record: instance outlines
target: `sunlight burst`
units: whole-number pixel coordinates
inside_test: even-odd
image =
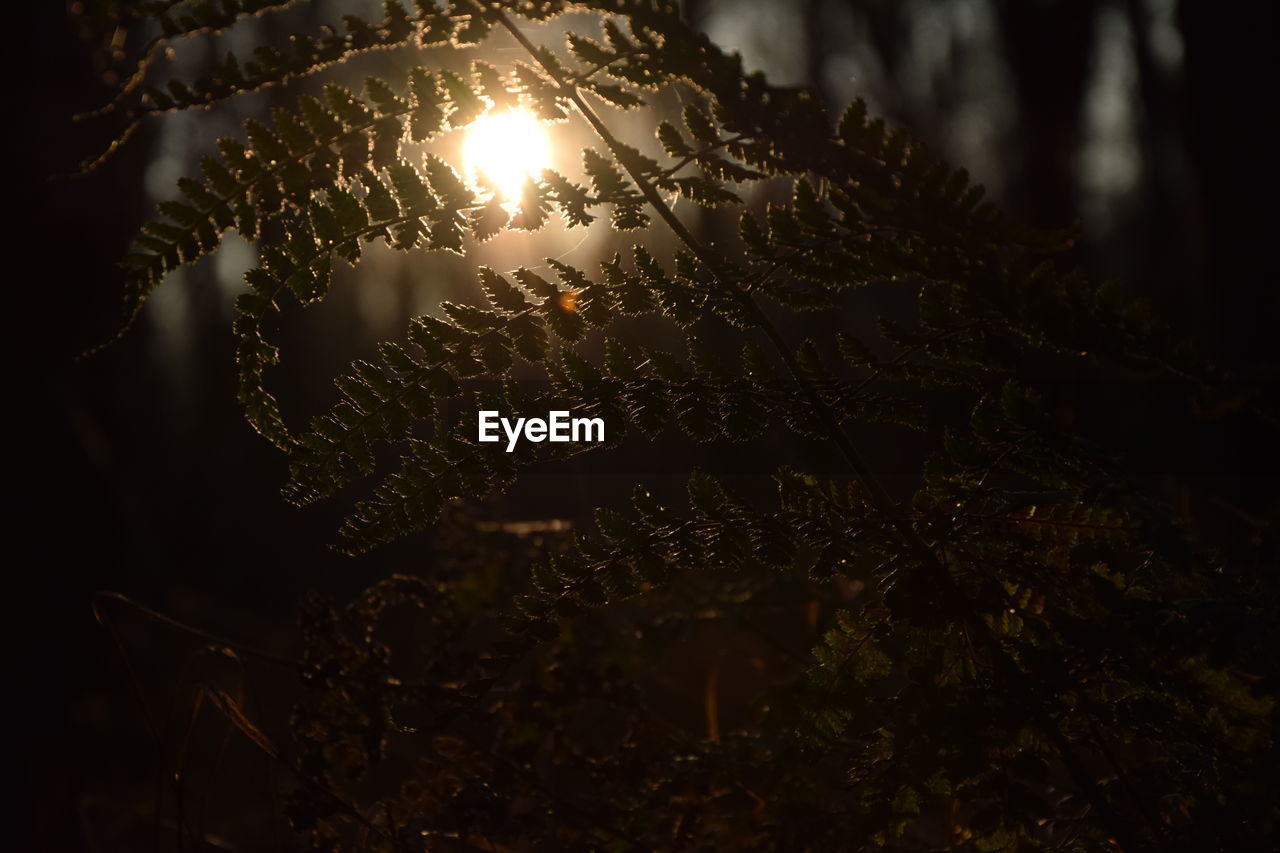
[[[528,176],[537,177],[550,163],[550,146],[544,126],[529,110],[513,109],[508,111],[488,114],[469,125],[463,147],[464,160],[468,178],[474,185],[495,190],[502,201],[510,203],[519,201],[524,182]]]

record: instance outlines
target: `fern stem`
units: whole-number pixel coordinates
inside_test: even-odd
[[[662,177],[672,177],[686,166],[695,161],[727,146],[746,138],[745,134],[736,134],[705,147],[682,158],[671,166],[663,170]]]

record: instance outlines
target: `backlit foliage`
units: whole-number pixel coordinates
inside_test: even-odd
[[[132,314],[172,270],[214,251],[230,229],[257,243],[260,260],[236,304],[240,397],[250,423],[291,458],[286,497],[302,506],[364,489],[340,534],[352,553],[431,528],[456,502],[504,489],[531,463],[600,447],[522,442],[513,454],[475,441],[474,423],[447,417],[484,408],[532,415],[554,408],[605,418],[610,446],[678,430],[697,442],[753,442],[770,430],[835,448],[844,473],[778,469],[773,503],[744,499],[708,474],[692,472],[686,500],[668,506],[638,484],[631,506],[598,508],[595,533],[553,537],[518,561],[475,534],[456,543],[438,578],[391,578],[348,606],[308,611],[307,699],[297,710],[291,759],[302,779],[288,814],[318,848],[397,850],[1256,850],[1275,830],[1275,783],[1257,768],[1275,754],[1266,664],[1234,650],[1207,603],[1226,588],[1161,507],[1127,484],[1114,459],[1054,424],[1027,364],[1100,362],[1163,373],[1206,396],[1230,384],[1113,288],[1090,280],[1057,259],[1071,235],[1038,233],[1007,219],[965,175],[853,102],[836,116],[806,91],[773,87],[687,25],[670,2],[417,2],[386,2],[380,19],[345,18],[319,36],[300,34],[221,61],[200,81],[127,82],[114,107],[131,118],[207,105],[302,76],[332,72],[323,91],[244,124],[140,233],[126,260]],[[538,231],[555,217],[573,229],[603,218],[617,231],[669,230],[679,245],[669,258],[638,245],[590,270],[548,259],[549,271],[476,269],[481,304],[446,303],[337,379],[337,401],[305,426],[286,423],[268,380],[281,353],[266,333],[282,303],[324,300],[335,261],[357,263],[371,240],[407,252],[467,253],[507,229]],[[816,594],[833,614],[786,684],[764,698],[741,730],[694,739],[646,714],[634,684],[663,643],[701,612],[749,624],[754,601]],[[520,104],[548,121],[586,122],[597,141],[581,153],[581,176],[545,171],[510,205],[469,185],[431,144],[490,109]],[[468,45],[515,38],[524,54],[462,73],[431,67],[429,51],[402,78],[343,81],[342,60],[375,47]],[[872,420],[917,433],[915,491],[904,501],[877,481],[850,428]],[[146,4],[169,42],[295,3],[208,1]],[[793,341],[784,328],[837,328],[872,287],[911,295],[914,321],[882,321],[875,340],[846,333]],[[648,109],[672,86],[686,99],[680,118],[653,113],[654,146],[609,131],[614,109]],[[676,197],[734,218],[741,247],[702,243],[672,209]],[[382,613],[409,605],[426,621],[428,652],[376,640]],[[394,744],[419,756],[396,789],[371,794],[361,781]],[[624,317],[664,317],[685,343],[665,351],[633,338]],[[577,12],[564,52],[537,46],[524,33],[566,12]],[[511,378],[516,362],[548,380],[537,387]],[[399,654],[420,662],[411,680],[393,664]]]

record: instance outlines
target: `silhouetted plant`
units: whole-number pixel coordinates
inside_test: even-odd
[[[215,250],[228,229],[257,242],[260,259],[236,304],[241,398],[250,423],[291,458],[287,498],[305,506],[377,477],[340,531],[352,553],[432,527],[452,503],[502,490],[531,462],[599,449],[591,445],[522,442],[509,454],[446,415],[483,409],[532,414],[560,408],[606,420],[609,446],[678,428],[696,441],[752,441],[771,428],[834,446],[848,470],[839,475],[780,468],[771,506],[738,497],[709,474],[691,472],[686,506],[665,506],[640,484],[630,507],[599,507],[595,534],[550,534],[529,567],[513,573],[484,535],[463,536],[431,577],[393,577],[344,608],[313,606],[306,617],[305,699],[295,715],[297,790],[288,814],[317,847],[330,849],[1261,850],[1275,831],[1274,663],[1244,656],[1211,602],[1235,596],[1230,580],[1104,451],[1054,425],[1027,365],[1101,361],[1165,373],[1197,394],[1237,394],[1236,387],[1113,287],[1096,283],[1057,259],[1072,235],[1038,233],[1009,220],[955,169],[853,103],[835,120],[808,91],[775,88],[687,25],[671,2],[418,2],[412,11],[389,1],[382,17],[225,58],[204,79],[145,89],[143,68],[113,105],[132,117],[202,106],[341,64],[352,53],[385,46],[478,44],[501,32],[526,50],[502,68],[477,60],[468,75],[416,66],[401,79],[368,78],[360,95],[336,82],[245,127],[246,142],[227,139],[141,233],[126,260],[131,315],[170,272]],[[463,253],[506,229],[537,231],[554,215],[579,228],[605,216],[615,230],[668,229],[679,243],[671,258],[638,246],[590,271],[548,259],[553,272],[477,270],[486,305],[447,303],[338,380],[339,402],[301,431],[287,423],[265,380],[280,351],[263,334],[282,301],[322,301],[335,259],[357,263],[370,240],[401,250]],[[696,739],[647,713],[636,686],[660,648],[701,612],[750,632],[757,601],[814,596],[837,615],[741,730]],[[519,103],[547,121],[585,121],[599,143],[583,151],[581,177],[549,171],[527,181],[516,204],[471,185],[441,156],[405,154],[486,113]],[[880,338],[788,339],[789,312],[850,316],[868,284],[912,294],[914,321],[880,322]],[[921,431],[914,492],[905,502],[880,483],[848,426],[871,419]],[[164,29],[157,46],[289,3],[144,3]],[[671,85],[687,93],[681,123],[651,120],[662,156],[612,132],[602,108],[640,109]],[[737,245],[703,243],[670,207],[676,195],[713,210],[740,209]],[[534,44],[524,27],[571,11],[598,17],[599,41],[574,17],[565,54]],[[683,334],[684,352],[639,344],[620,317],[659,315]],[[394,791],[361,782],[392,744],[418,757]],[[380,640],[383,615],[411,604],[427,636]],[[534,392],[511,375],[518,360],[549,380]],[[387,474],[381,446],[399,449],[399,467]],[[759,209],[757,184],[781,199]]]

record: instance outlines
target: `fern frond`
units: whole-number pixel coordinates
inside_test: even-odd
[[[1087,542],[1126,543],[1132,541],[1140,526],[1117,510],[1094,503],[1070,502],[1047,505],[1034,505],[987,519],[1007,525],[1041,544],[1058,547],[1070,547]]]
[[[369,167],[394,163],[402,138],[425,140],[444,129],[436,87],[430,74],[419,67],[409,72],[407,91],[402,98],[387,99],[385,83],[371,84],[369,104],[339,86],[326,89],[326,103],[304,95],[296,112],[277,109],[273,128],[249,119],[245,130],[252,148],[230,139],[219,140],[220,157],[203,160],[204,181],[185,178],[178,184],[186,200],[162,203],[159,211],[167,218],[146,224],[123,263],[127,273],[127,315],[132,318],[166,274],[181,265],[193,262],[218,247],[223,231],[235,227],[245,239],[254,240],[264,222],[304,208],[315,193],[337,182],[339,186]]]
[[[367,192],[364,200],[336,187],[328,192],[327,203],[310,206],[308,219],[297,218],[288,224],[286,242],[263,247],[263,264],[245,276],[253,292],[237,300],[238,319],[235,330],[240,339],[241,397],[252,425],[284,450],[293,445],[274,398],[264,390],[264,369],[275,362],[278,353],[263,341],[261,331],[264,318],[277,307],[279,298],[286,289],[303,305],[321,299],[327,291],[332,258],[336,254],[353,261],[360,255],[360,242],[380,238],[397,248],[407,249],[423,243],[430,249],[456,250],[460,237],[458,219],[461,213],[476,206],[475,196],[464,190],[442,161],[427,158],[427,177],[425,182],[411,165],[402,161],[392,165],[387,182],[367,171],[359,177]]]
[[[209,107],[237,96],[288,83],[317,73],[353,55],[374,50],[394,48],[411,43],[422,29],[442,24],[449,32],[456,21],[444,12],[428,11],[411,17],[401,4],[392,0],[384,3],[384,18],[375,24],[353,15],[344,16],[341,28],[325,27],[319,37],[293,33],[285,50],[266,45],[257,47],[249,59],[229,52],[200,79],[188,83],[172,77],[160,87],[143,88],[140,102],[127,113],[132,121],[167,112]],[[181,37],[205,30],[179,32],[166,39]],[[216,27],[214,33],[226,27]]]

